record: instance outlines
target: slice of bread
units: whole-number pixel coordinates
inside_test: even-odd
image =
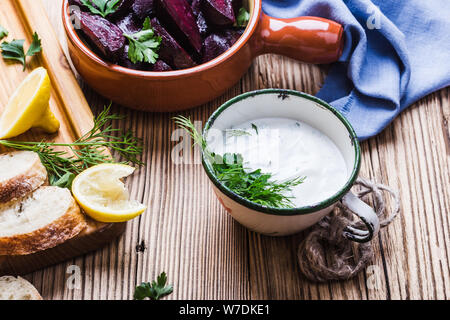
[[[22,199],[4,204],[0,205],[0,255],[24,255],[51,248],[67,240],[72,238],[82,231],[86,226],[86,220],[68,189],[51,186],[43,186]]]
[[[0,278],[0,300],[43,300],[41,296],[35,287],[30,283],[26,280],[20,277],[16,278],[12,276],[4,276]]]
[[[12,152],[0,154],[0,204],[19,199],[32,192],[42,185],[43,185],[47,178],[47,172],[44,166],[43,166],[37,153],[26,151],[15,151],[17,152]]]

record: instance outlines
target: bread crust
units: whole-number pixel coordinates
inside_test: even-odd
[[[42,228],[35,230],[29,233],[10,236],[0,238],[0,255],[25,255],[48,249],[56,246],[78,235],[87,225],[84,215],[73,198],[71,198],[71,203],[69,208],[66,213]]]
[[[8,180],[0,181],[0,204],[1,204],[20,199],[34,191],[44,184],[47,178],[47,172],[45,168],[42,164],[36,153],[35,158],[33,163],[29,170]],[[15,154],[12,152],[8,154]]]

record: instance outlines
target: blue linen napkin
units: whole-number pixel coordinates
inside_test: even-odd
[[[281,18],[289,18],[306,15],[323,17],[339,22],[344,26],[346,41],[343,53],[339,61],[333,65],[322,87],[317,96],[328,102],[344,114],[354,127],[359,138],[363,140],[379,133],[404,109],[425,95],[450,85],[450,0],[277,0],[263,0],[263,11],[269,15]]]

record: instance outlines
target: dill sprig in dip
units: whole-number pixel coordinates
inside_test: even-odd
[[[205,139],[197,130],[189,118],[178,116],[174,118],[176,124],[188,132],[195,142],[202,150],[205,158],[212,166],[215,175],[222,184],[238,195],[254,203],[268,207],[283,208],[293,208],[294,204],[292,201],[293,196],[289,195],[293,187],[297,186],[303,183],[306,177],[300,176],[280,182],[274,181],[272,173],[264,173],[261,169],[251,170],[244,168],[244,160],[241,154],[237,153],[225,153],[221,155],[215,153],[210,150]],[[245,131],[244,130],[229,130],[225,133],[233,136],[240,136],[249,135],[252,133]],[[256,126],[252,126],[256,134],[258,130]]]

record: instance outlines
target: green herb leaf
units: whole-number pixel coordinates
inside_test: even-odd
[[[250,18],[250,15],[248,11],[243,7],[241,7],[236,18],[236,23],[238,27],[246,27]]]
[[[150,30],[151,28],[151,22],[149,17],[145,17],[147,18],[144,20],[143,26],[143,30]]]
[[[0,24],[0,40],[8,36],[9,32],[3,27]]]
[[[203,136],[199,133],[197,129],[194,125],[190,119],[183,116],[177,116],[173,118],[176,124],[181,128],[187,131],[193,139],[194,140],[194,144],[198,145],[202,150],[206,151],[207,149],[207,145],[206,141]]]
[[[32,56],[42,51],[41,43],[41,39],[39,39],[38,34],[35,32],[32,37],[33,39],[28,50],[26,54],[28,56]]]
[[[0,46],[2,53],[3,58],[9,60],[15,60],[21,62],[25,69],[25,55],[23,47],[24,41],[25,40],[14,40],[10,42],[3,42]]]
[[[256,132],[256,134],[259,134],[258,129],[258,127],[256,125],[252,123],[251,125],[252,127]]]
[[[272,174],[268,173],[262,173],[260,169],[249,172],[243,168],[243,157],[239,154],[233,154],[227,153],[223,155],[222,161],[217,161],[212,164],[213,168],[218,179],[228,188],[240,196],[247,199],[252,202],[268,207],[287,208],[292,208],[293,204],[290,197],[285,195],[286,192],[292,191],[292,188],[304,182],[305,177],[299,177],[280,183],[271,181]]]
[[[286,195],[287,192],[292,191],[292,188],[304,182],[306,177],[297,177],[284,182],[280,182],[272,181],[272,174],[268,173],[262,173],[260,169],[252,171],[246,170],[243,166],[244,160],[242,155],[233,153],[226,153],[222,156],[215,154],[208,149],[206,140],[197,130],[189,118],[178,116],[174,118],[177,125],[189,132],[195,143],[200,146],[207,161],[211,163],[215,175],[222,184],[240,196],[253,202],[267,207],[284,208],[293,208],[292,197]]]
[[[82,4],[86,6],[91,12],[91,13],[102,16],[104,19],[108,15],[115,12],[117,9],[120,0],[81,0]]]
[[[157,53],[161,42],[161,38],[155,35],[150,22],[150,18],[147,17],[144,22],[142,30],[138,32],[131,35],[125,33],[124,35],[129,41],[128,57],[132,63],[145,62],[152,64],[154,64],[159,56]]]
[[[14,40],[10,42],[4,41],[0,46],[2,53],[3,58],[9,60],[15,60],[21,62],[23,66],[24,71],[26,67],[26,56],[32,56],[41,51],[42,50],[41,45],[41,41],[38,36],[36,32],[33,35],[33,39],[28,50],[26,54],[24,50],[24,40]]]
[[[106,148],[117,153],[125,160],[119,163],[132,163],[138,165],[144,165],[137,157],[143,152],[142,141],[134,136],[131,131],[122,131],[111,126],[111,122],[115,120],[120,120],[124,118],[114,114],[110,114],[110,106],[105,108],[94,120],[94,125],[92,129],[79,139],[72,143],[34,142],[23,142],[4,140],[0,140],[0,145],[19,150],[24,150],[36,152],[39,156],[49,175],[49,181],[51,185],[55,185],[70,188],[75,175],[94,165],[104,163],[111,163],[115,162],[112,156],[104,152]],[[61,147],[66,147],[68,150],[62,150]]]
[[[63,188],[71,188],[72,183],[76,176],[74,173],[68,172],[59,178],[57,176],[53,175],[51,175],[49,181],[50,185],[55,186],[57,186]]]
[[[166,285],[167,281],[167,277],[165,272],[163,272],[157,277],[157,281],[153,281],[152,283],[147,282],[140,285],[136,287],[134,295],[134,300],[142,300],[146,298],[150,298],[152,300],[157,300],[172,293],[173,291],[173,285]]]
[[[240,129],[228,129],[227,131],[226,129],[226,134],[230,135],[231,136],[239,136],[250,135],[252,134],[244,130]]]
[[[108,14],[114,13],[117,9],[118,5],[121,0],[110,0],[112,1],[107,1],[105,12],[105,16],[110,15]]]
[[[95,5],[89,0],[81,0],[82,4],[86,6],[91,12],[92,13],[104,17],[104,12],[103,12],[95,7]],[[96,0],[91,0],[94,1]]]

